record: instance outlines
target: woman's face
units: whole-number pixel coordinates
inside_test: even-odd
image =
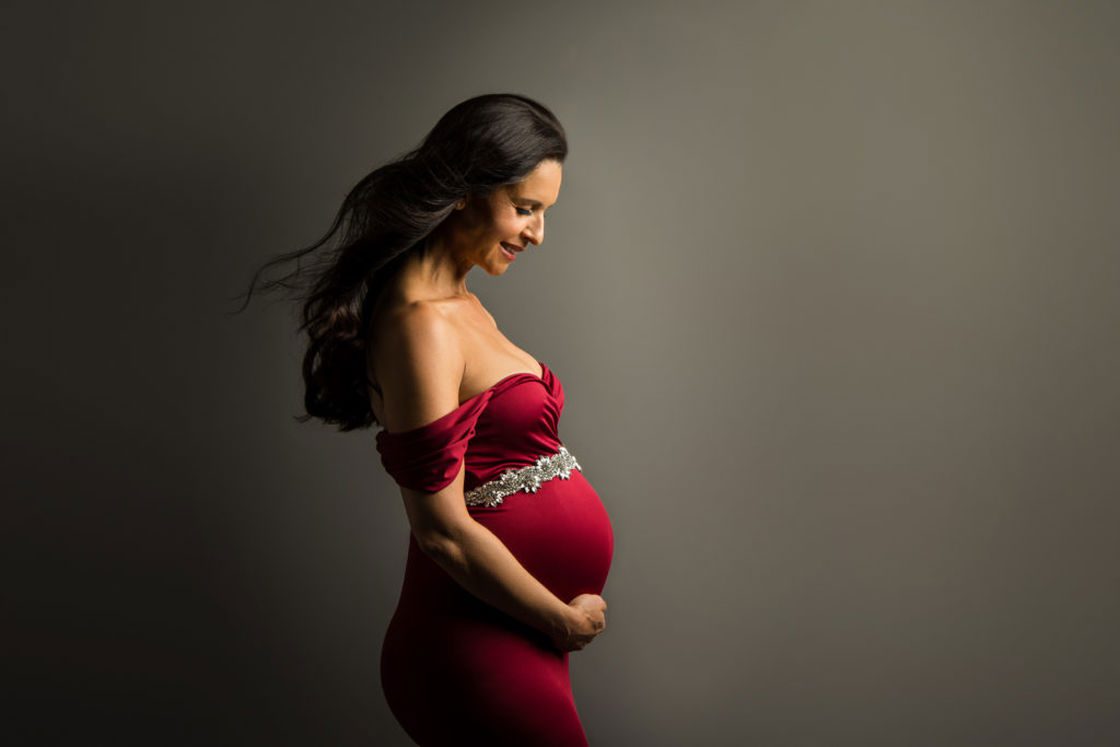
[[[502,275],[510,264],[519,258],[521,251],[531,245],[540,245],[544,237],[544,214],[556,202],[561,183],[562,164],[554,160],[544,160],[519,183],[496,188],[490,195],[467,200],[463,208],[454,213],[457,218],[451,234],[453,243],[464,259],[483,268],[489,275]],[[503,245],[510,245],[512,252],[506,250]]]

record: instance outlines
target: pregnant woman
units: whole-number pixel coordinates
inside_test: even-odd
[[[506,338],[465,280],[473,266],[497,277],[528,258],[544,239],[545,212],[557,201],[567,146],[563,128],[549,109],[523,95],[489,94],[463,101],[445,114],[417,149],[367,175],[347,196],[331,230],[317,245],[274,261],[295,259],[321,246],[344,226],[342,238],[305,299],[303,327],[312,338],[304,362],[307,416],[339,424],[342,431],[379,424],[375,439],[381,462],[400,489],[411,530],[403,585],[381,649],[380,678],[390,709],[409,736],[420,745],[587,745],[569,680],[568,652],[581,649],[605,629],[606,604],[601,595],[613,554],[613,531],[603,503],[558,435],[565,390],[553,369]],[[274,284],[285,285],[298,271]]]

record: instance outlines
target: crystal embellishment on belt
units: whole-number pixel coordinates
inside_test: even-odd
[[[558,452],[553,455],[540,457],[535,464],[517,469],[507,470],[498,477],[479,486],[465,493],[466,505],[471,506],[481,506],[492,507],[501,504],[505,497],[519,491],[536,493],[542,483],[553,478],[569,479],[573,468],[583,470],[575,459],[564,446],[560,446]]]

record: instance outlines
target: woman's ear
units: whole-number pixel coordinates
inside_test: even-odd
[[[466,200],[461,198],[455,205],[455,210],[460,210],[464,209],[466,205]]]

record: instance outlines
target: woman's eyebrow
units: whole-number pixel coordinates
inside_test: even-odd
[[[531,205],[535,207],[541,207],[543,203],[533,200],[527,198],[515,197],[515,201],[526,203]],[[553,203],[554,207],[558,202],[558,201]]]

